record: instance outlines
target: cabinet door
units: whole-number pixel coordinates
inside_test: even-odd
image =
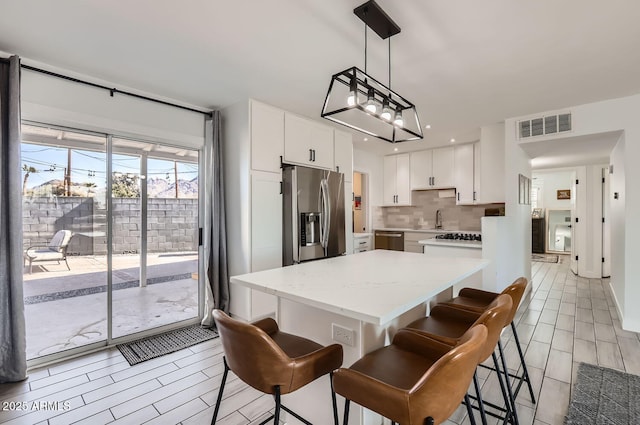
[[[448,147],[446,148],[441,148],[433,149],[433,169],[432,178],[433,188],[448,188],[455,187],[455,173],[454,168],[455,164],[454,155],[454,147]]]
[[[285,112],[285,131],[284,158],[287,163],[295,163],[307,165],[311,165],[313,157],[312,153],[311,136],[311,127],[306,120],[291,114]]]
[[[456,146],[454,150],[455,156],[455,176],[456,198],[456,203],[459,205],[466,205],[473,204],[474,180],[474,149],[473,144],[462,145]]]
[[[253,172],[251,178],[251,272],[282,267],[282,214],[281,173]],[[274,313],[276,309],[276,300],[275,296],[251,289],[251,305],[250,320]]]
[[[432,150],[425,150],[423,151],[412,152],[410,155],[410,186],[412,190],[427,189],[431,189],[432,165]]]
[[[334,168],[334,131],[331,127],[309,121],[308,125],[311,127],[311,147],[313,150],[313,158],[312,165],[315,167],[333,170]]]
[[[383,176],[384,180],[383,191],[383,205],[389,206],[396,205],[396,156],[385,156],[383,160]]]
[[[333,143],[333,128],[319,124],[312,121],[289,113],[285,113],[284,148],[284,158],[286,162],[320,168],[333,169],[334,164]]]
[[[402,154],[400,155],[396,155],[396,192],[397,196],[396,200],[398,205],[410,205],[411,201],[410,172],[410,154]]]
[[[344,178],[345,182],[353,182],[353,154],[352,137],[351,133],[343,132],[335,130],[334,137],[334,142],[335,170],[344,174]]]
[[[281,185],[282,177],[280,173],[253,172],[251,178],[251,271],[253,272],[282,266],[282,204]]]
[[[278,109],[255,101],[251,101],[251,169],[279,173],[280,171],[280,162],[281,158],[284,154],[284,111]]]

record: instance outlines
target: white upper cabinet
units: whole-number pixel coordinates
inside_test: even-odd
[[[412,152],[410,155],[410,172],[411,170],[410,185],[412,190],[427,189],[431,189],[432,187],[431,183],[432,179],[432,156],[433,158],[432,150],[424,150],[422,151]]]
[[[351,133],[335,130],[334,137],[334,143],[335,171],[343,173],[345,182],[353,182],[353,146]]]
[[[433,163],[432,167],[433,173],[433,188],[450,188],[455,186],[455,176],[454,167],[455,163],[454,156],[454,147],[448,147],[446,148],[441,148],[433,149]]]
[[[294,163],[319,168],[334,169],[334,131],[332,127],[326,126],[315,122],[289,113],[285,113],[284,148],[284,161],[288,163]]]
[[[410,171],[411,167],[409,154],[399,154],[401,155],[384,156],[384,171],[383,202],[383,206],[391,206],[410,205],[411,192],[410,183],[411,176]]]
[[[456,203],[459,205],[465,205],[474,204],[476,195],[474,183],[475,169],[475,157],[474,152],[475,148],[475,144],[465,144],[454,147],[455,159],[455,175]]]
[[[411,190],[451,188],[455,186],[454,167],[454,149],[450,147],[413,152],[410,154],[411,158]]]
[[[251,116],[250,120],[251,136],[251,168],[255,170],[280,173],[281,159],[284,154],[284,125],[285,119],[284,111],[268,105],[251,100],[250,105]]]

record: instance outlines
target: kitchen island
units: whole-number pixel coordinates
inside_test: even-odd
[[[231,283],[277,296],[276,318],[282,330],[310,338],[322,344],[342,343],[344,350],[344,366],[348,367],[365,354],[389,343],[396,330],[427,314],[428,310],[427,302],[460,281],[478,272],[487,265],[489,261],[473,258],[457,258],[431,257],[421,254],[396,251],[374,250],[355,255],[344,256],[231,277]],[[328,378],[322,378],[313,384],[283,398],[283,403],[288,404],[314,423],[332,423]],[[380,416],[353,406],[349,423],[358,424],[380,424]],[[296,423],[295,419],[288,417],[288,423]]]

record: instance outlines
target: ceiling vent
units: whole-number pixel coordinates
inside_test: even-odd
[[[552,115],[535,118],[519,121],[518,125],[519,133],[519,139],[523,139],[533,137],[553,134],[571,131],[572,127],[571,113],[563,113],[565,114]]]

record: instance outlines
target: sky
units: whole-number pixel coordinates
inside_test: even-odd
[[[22,164],[36,169],[36,173],[30,173],[27,184],[27,188],[32,188],[54,179],[63,180],[68,158],[68,149],[50,146],[22,143]],[[94,183],[96,189],[104,188],[106,181],[106,153],[71,149],[71,183]],[[160,178],[167,179],[173,185],[174,179],[174,161],[148,158],[148,178]],[[134,156],[113,154],[113,172],[139,174],[140,164],[140,158]],[[197,177],[198,164],[186,163],[178,163],[178,180],[191,180]],[[23,170],[22,177],[26,174]]]

